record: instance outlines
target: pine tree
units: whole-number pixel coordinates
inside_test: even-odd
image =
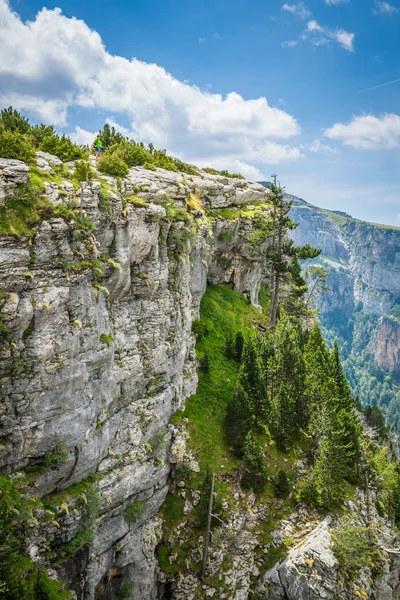
[[[236,455],[240,457],[243,456],[245,440],[248,433],[251,429],[254,421],[254,417],[251,408],[248,396],[240,383],[237,383],[233,396],[228,405],[225,420],[225,431],[228,444],[233,448]]]
[[[267,475],[264,456],[262,450],[256,441],[252,432],[250,430],[246,437],[244,449],[243,469],[244,471],[242,481],[244,486],[252,489],[256,492],[262,492],[264,489],[267,482]]]
[[[269,409],[269,403],[267,394],[262,366],[257,346],[253,336],[249,336],[245,341],[242,356],[242,364],[239,371],[238,378],[238,382],[246,392],[248,396],[249,402],[257,424],[265,423],[268,417]]]
[[[288,496],[291,487],[288,476],[285,470],[279,469],[277,477],[274,486],[275,495],[279,498],[284,498]]]
[[[354,410],[355,404],[351,394],[350,387],[344,374],[339,355],[339,350],[337,341],[335,341],[331,359],[331,370],[335,388],[335,392],[337,407],[337,409]]]
[[[291,447],[298,433],[298,425],[296,417],[296,404],[294,400],[285,389],[282,384],[279,391],[272,401],[271,407],[270,428],[272,436],[276,443],[278,449],[285,451]]]

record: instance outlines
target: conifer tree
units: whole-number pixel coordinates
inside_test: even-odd
[[[241,384],[237,383],[233,396],[228,405],[225,420],[225,431],[228,444],[233,448],[236,455],[243,456],[245,440],[248,433],[251,429],[254,421],[254,417],[251,408],[248,396]]]
[[[243,334],[240,330],[236,335],[235,346],[236,352],[236,356],[237,360],[241,360],[243,350],[244,342],[244,338]]]
[[[266,422],[269,411],[269,404],[268,397],[265,385],[263,370],[257,346],[253,336],[249,336],[245,341],[243,348],[242,359],[242,363],[239,371],[238,382],[246,392],[248,396],[249,402],[257,424]]]
[[[354,410],[355,404],[351,394],[350,387],[344,374],[339,355],[339,350],[337,341],[335,341],[331,359],[331,370],[334,383],[336,400],[338,409]]]
[[[253,434],[250,430],[246,437],[244,449],[243,469],[244,471],[242,480],[245,487],[251,488],[256,492],[262,492],[264,489],[267,482],[267,475],[264,456],[261,448],[255,439]]]
[[[291,447],[298,432],[298,425],[296,417],[296,405],[295,400],[285,389],[282,383],[279,391],[272,401],[271,406],[270,428],[272,436],[276,443],[278,449],[285,451]]]

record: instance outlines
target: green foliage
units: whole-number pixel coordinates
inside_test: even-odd
[[[236,455],[240,457],[243,456],[246,437],[251,430],[254,422],[254,416],[248,395],[240,383],[238,382],[233,395],[228,405],[224,424],[228,443],[233,449]]]
[[[5,158],[22,160],[27,163],[33,163],[35,156],[35,152],[31,142],[28,136],[22,134],[17,131],[8,131],[0,124],[0,157]]]
[[[290,492],[291,488],[290,482],[286,471],[282,469],[279,469],[277,477],[274,486],[275,495],[279,498],[284,498],[288,496]]]
[[[98,161],[98,169],[105,174],[110,175],[116,177],[124,177],[129,173],[129,168],[120,155],[117,151],[109,154],[105,153]]]
[[[244,447],[243,472],[242,482],[244,486],[252,489],[256,492],[262,492],[265,488],[267,481],[267,474],[264,456],[261,448],[255,439],[253,434],[250,430],[245,439]]]
[[[10,106],[8,109],[2,109],[0,115],[0,127],[2,126],[6,130],[12,132],[17,132],[22,135],[30,132],[31,128],[30,124],[28,119],[24,117],[17,111]]]
[[[263,373],[261,360],[257,348],[256,341],[254,336],[248,336],[245,341],[242,354],[242,362],[238,377],[238,383],[246,391],[251,408],[257,423],[265,423],[269,414],[270,405],[265,385],[265,381]]]
[[[193,332],[196,336],[197,340],[201,341],[200,340],[205,337],[209,334],[209,331],[207,326],[204,322],[199,320],[200,319],[194,319],[192,323],[192,330]]]
[[[337,559],[341,567],[347,570],[356,570],[361,569],[370,565],[373,559],[374,553],[374,546],[371,542],[371,534],[367,528],[352,523],[350,519],[346,519],[337,530],[333,531],[331,535],[332,541],[332,551]]]
[[[0,208],[0,234],[18,237],[25,236],[29,238],[33,238],[36,232],[36,227],[41,223],[44,218],[53,216],[53,205],[47,200],[42,198],[40,189],[36,186],[32,184],[24,184],[16,187],[11,195]]]
[[[80,182],[84,182],[93,179],[95,174],[93,170],[90,165],[89,161],[85,160],[80,160],[75,162],[75,169],[73,177],[75,181]]]
[[[64,135],[60,137],[54,133],[50,135],[45,135],[39,145],[39,150],[55,155],[63,161],[74,161],[83,157],[84,155],[84,151],[71,141],[68,137]]]
[[[369,406],[366,410],[365,414],[368,425],[376,429],[380,437],[384,437],[388,430],[383,413],[377,406]]]
[[[141,519],[145,511],[145,506],[146,502],[143,500],[136,500],[130,505],[125,514],[125,519],[127,523],[131,524],[135,523]]]
[[[120,588],[118,595],[118,600],[129,600],[132,596],[132,594],[134,590],[135,583],[132,581],[126,581],[124,582],[123,582]]]
[[[99,211],[105,214],[111,214],[112,212],[112,204],[113,200],[111,195],[106,191],[105,190],[101,190],[99,194]]]
[[[42,506],[40,501],[23,494],[14,485],[6,476],[0,474],[0,580],[2,587],[0,593],[3,600],[69,600],[73,595],[65,590],[62,583],[48,578],[45,568],[34,562],[25,554],[25,534],[37,523],[38,511],[42,513]]]
[[[241,179],[246,179],[241,174],[237,173],[229,173],[228,170],[221,170],[220,173],[221,176],[232,178]],[[204,170],[206,170],[205,168]]]
[[[45,468],[50,469],[55,467],[60,464],[67,462],[69,457],[69,453],[67,448],[64,443],[60,442],[53,450],[46,453],[44,457],[44,464]]]
[[[113,336],[112,334],[108,334],[104,333],[100,335],[100,341],[103,343],[107,345],[110,345],[114,340]]]
[[[201,372],[206,373],[208,373],[210,369],[210,358],[208,353],[206,352],[205,352],[199,361],[200,365],[200,368]]]
[[[212,168],[206,167],[207,168],[203,168],[202,171],[203,171],[210,174],[217,175],[218,175],[218,171]]]

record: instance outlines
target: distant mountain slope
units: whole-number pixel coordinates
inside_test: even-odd
[[[291,233],[296,244],[310,244],[323,250],[318,261],[324,264],[329,271],[328,283],[332,291],[324,294],[319,301],[320,315],[327,341],[338,338],[345,363],[346,372],[355,393],[364,404],[378,404],[386,414],[389,423],[400,429],[400,228],[370,223],[355,219],[343,212],[321,209],[294,196],[287,196],[293,201],[292,218],[301,225]]]

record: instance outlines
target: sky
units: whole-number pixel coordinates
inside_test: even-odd
[[[138,141],[150,142],[175,156],[195,164],[238,172],[253,180],[269,180],[273,172],[287,191],[319,206],[347,212],[359,219],[400,226],[400,0],[311,0],[303,2],[268,0],[207,0],[196,2],[181,0],[116,0],[111,3],[91,0],[0,0],[0,107],[13,105],[33,121],[55,124],[57,131],[68,133],[78,143],[92,143],[95,132],[107,122]]]

